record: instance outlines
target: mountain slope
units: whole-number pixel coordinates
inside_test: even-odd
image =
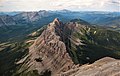
[[[18,72],[18,73],[24,71],[23,74],[24,76],[24,73],[28,75],[29,71],[30,71],[30,72],[34,70],[35,71],[37,71],[40,75],[43,72],[49,71],[52,75],[56,76],[56,74],[62,72],[60,71],[65,71],[69,69],[74,65],[71,58],[69,56],[66,49],[65,45],[61,40],[61,36],[57,35],[58,33],[55,28],[62,28],[62,25],[64,24],[60,23],[56,18],[53,22],[48,25],[46,30],[44,30],[42,34],[37,39],[34,43],[29,49],[29,54],[24,58],[26,58],[28,59],[24,59],[18,62],[18,63],[22,63],[23,62],[27,64],[22,65],[20,70]],[[25,67],[29,67],[29,69],[27,70],[25,70],[23,68]],[[23,69],[22,71],[21,69],[22,69]],[[29,62],[26,62],[27,61]]]
[[[65,24],[64,24],[57,19],[56,19],[51,23],[47,26],[47,27],[42,33],[35,41],[31,47],[29,48],[29,52],[27,56],[16,63],[19,64],[20,64],[20,68],[17,71],[15,75],[20,75],[22,76],[27,75],[31,76],[30,75],[38,74],[36,75],[43,75],[43,76],[47,74],[48,75],[56,76],[56,75],[69,70],[78,66],[74,64],[78,64],[81,65],[87,63],[92,63],[97,60],[104,57],[108,56],[116,58],[120,58],[120,49],[119,47],[120,33],[108,30],[101,28],[94,27],[89,24],[86,22],[79,19],[80,20],[72,20],[69,22]],[[114,35],[114,36],[112,35],[113,33]],[[83,22],[85,23],[80,23]],[[115,37],[116,39],[113,38]],[[104,38],[101,38],[102,37]]]
[[[108,56],[116,58],[120,58],[120,53],[119,55],[120,50],[119,46],[120,42],[119,44],[120,38],[119,40],[120,36],[120,33],[104,29],[105,28],[96,27],[88,25],[79,24],[79,21],[75,22],[77,23],[66,24],[67,25],[65,26],[69,28],[69,32],[68,30],[63,33],[68,34],[67,37],[68,37],[65,41],[67,47],[68,45],[68,50],[72,53],[71,55],[73,59],[77,63],[91,63],[98,59],[103,57]],[[65,29],[66,31],[66,27]]]
[[[77,72],[79,73],[82,66],[80,66],[84,64],[91,63],[90,64],[94,62],[97,63],[95,61],[104,57],[112,57],[118,59],[120,59],[120,46],[119,48],[120,42],[120,33],[113,31],[105,29],[101,27],[92,26],[87,22],[83,20],[79,19],[75,19],[70,21],[71,22],[63,23],[56,18],[54,21],[40,29],[28,35],[28,38],[26,39],[20,43],[16,42],[17,43],[9,43],[1,44],[0,59],[0,65],[2,65],[2,67],[0,67],[0,74],[3,76],[50,76],[65,75],[67,71],[67,76],[71,75]],[[96,65],[93,64],[93,66],[100,66],[98,65],[102,63],[99,63]],[[85,74],[86,70],[85,70],[80,74]],[[109,66],[109,63],[108,65],[104,63],[103,66],[105,65]],[[73,72],[76,68],[78,70],[74,72]],[[114,60],[113,63],[118,63]],[[117,66],[116,65],[111,67],[113,68]],[[72,73],[68,71],[72,70],[73,69]],[[120,70],[118,69],[117,73]],[[109,73],[108,70],[107,73]],[[110,59],[105,59],[108,60]]]
[[[13,17],[15,21],[19,24],[36,24],[37,26],[37,22],[39,22],[40,21],[41,22],[40,20],[47,17],[54,15],[53,14],[47,11],[43,10],[42,10],[38,12],[23,12],[18,14],[14,16]],[[46,19],[46,21],[47,21],[47,20]],[[40,26],[40,23],[39,24]]]
[[[12,25],[15,25],[16,24],[12,17],[8,15],[1,15],[0,18],[0,27],[2,27],[2,26],[7,28],[8,27]]]

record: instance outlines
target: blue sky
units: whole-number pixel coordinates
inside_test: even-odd
[[[120,11],[120,0],[0,0],[0,11],[32,11],[47,10],[60,10],[65,9],[77,11]]]

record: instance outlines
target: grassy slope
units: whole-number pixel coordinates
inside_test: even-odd
[[[71,55],[75,63],[80,63],[82,64],[87,63],[91,63],[103,57],[108,56],[116,58],[118,58],[119,60],[120,56],[120,46],[119,48],[120,42],[120,33],[113,31],[98,27],[90,27],[92,26],[88,27],[85,29],[80,27],[80,29],[75,30],[71,35],[74,39],[76,38],[82,40],[81,42],[85,44],[86,45],[75,45],[74,43],[70,42],[69,45],[71,46],[70,51],[72,53]],[[82,36],[80,32],[77,32],[80,31],[84,34]]]
[[[0,71],[0,75],[5,76],[9,76],[13,75],[20,66],[20,65],[15,64],[15,63],[27,55],[29,51],[28,48],[32,43],[33,42],[25,43],[30,40],[34,40],[40,35],[44,28],[44,27],[40,29],[39,28],[36,32],[35,30],[36,34],[27,36],[26,38],[20,41],[9,42],[3,43],[0,44],[0,66],[1,64]]]

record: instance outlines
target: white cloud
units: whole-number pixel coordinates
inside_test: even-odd
[[[78,10],[91,10],[106,11],[119,11],[120,9],[120,1],[118,0],[0,0],[0,11],[29,11],[44,10],[42,9],[49,10],[59,10],[63,9]]]

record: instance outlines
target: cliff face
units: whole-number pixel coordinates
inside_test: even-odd
[[[57,76],[55,75],[61,73],[59,72],[64,72],[68,70],[73,67],[74,64],[73,64],[72,60],[67,52],[66,47],[64,43],[63,41],[62,43],[62,37],[59,35],[57,34],[62,34],[61,32],[63,24],[57,19],[56,18],[53,22],[48,25],[46,30],[44,30],[42,34],[37,39],[34,43],[29,49],[29,55],[25,58],[27,59],[24,59],[18,62],[19,63],[20,63],[24,62],[26,64],[22,66],[24,67],[28,67],[30,69],[26,71],[37,70],[40,75],[43,72],[48,71],[52,73],[50,74]],[[26,63],[26,61],[27,61],[29,62]],[[57,28],[57,33],[56,31]]]

